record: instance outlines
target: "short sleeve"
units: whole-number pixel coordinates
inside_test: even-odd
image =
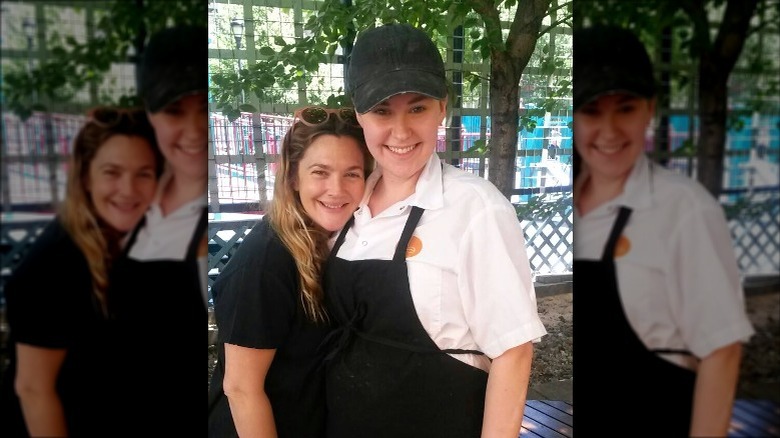
[[[670,273],[670,289],[678,291],[672,302],[683,338],[693,353],[700,358],[708,355],[715,350],[734,342],[747,340],[754,332],[744,307],[744,296],[731,238],[722,208],[713,201],[699,208],[691,208],[680,222],[672,240],[675,244],[667,269]]]
[[[487,208],[473,218],[463,237],[460,248],[458,285],[464,305],[465,315],[477,343],[485,354],[492,359],[509,349],[530,341],[536,341],[547,333],[538,315],[534,287],[521,226],[511,206],[495,205]]]
[[[92,308],[92,282],[85,258],[58,222],[52,222],[38,237],[23,260],[14,271],[5,286],[6,308],[11,336],[14,342],[49,348],[67,348],[80,339],[78,331],[81,322],[91,318]]]
[[[298,288],[297,271],[294,260],[271,230],[265,220],[254,227],[241,244],[239,248],[216,279],[212,287],[219,341],[250,348],[279,348],[288,336],[292,326],[297,304]]]

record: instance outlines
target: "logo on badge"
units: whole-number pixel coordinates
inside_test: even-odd
[[[622,257],[630,251],[631,247],[631,243],[629,239],[625,235],[621,235],[616,243],[614,253],[614,257]]]
[[[423,247],[422,241],[416,236],[412,236],[410,239],[406,249],[406,257],[409,258],[418,255],[421,251]]]

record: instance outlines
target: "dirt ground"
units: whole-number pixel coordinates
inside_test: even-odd
[[[770,399],[780,403],[780,291],[745,297],[746,310],[757,333],[743,347],[743,352],[737,398],[748,398]],[[572,303],[572,293],[538,298],[538,309],[542,320],[549,332],[564,336],[571,335]],[[537,362],[547,367],[552,364],[559,373],[571,373],[571,363],[566,363],[571,356],[558,350],[569,348],[570,342],[565,342],[548,351],[539,347],[538,354],[554,354],[556,358],[537,358]],[[552,376],[558,379],[571,377],[569,376]]]

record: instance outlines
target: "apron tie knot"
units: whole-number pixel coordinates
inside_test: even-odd
[[[359,306],[348,322],[335,329],[328,333],[318,347],[318,352],[329,350],[322,363],[323,364],[331,360],[348,345],[356,330],[356,325],[365,317],[365,304]]]

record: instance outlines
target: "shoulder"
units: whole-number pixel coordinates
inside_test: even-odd
[[[267,273],[287,269],[294,268],[295,262],[292,256],[282,242],[270,223],[270,219],[266,216],[253,226],[248,234],[244,236],[238,248],[231,257],[223,272],[227,274],[238,269],[256,269]]]
[[[446,163],[443,168],[443,186],[445,201],[449,201],[454,203],[466,210],[496,208],[507,209],[514,211],[512,206],[508,199],[488,180],[479,176],[457,168]]]
[[[15,272],[22,272],[29,268],[37,268],[41,265],[48,265],[53,262],[57,262],[55,266],[64,264],[69,265],[83,261],[83,255],[75,243],[58,218],[56,218],[49,223],[42,231],[32,244],[17,268]],[[48,266],[49,269],[54,266]]]
[[[10,320],[12,314],[22,316],[14,312],[29,308],[37,308],[38,312],[35,318],[25,315],[29,322],[15,320],[17,327],[21,324],[30,325],[41,320],[46,320],[55,325],[61,315],[74,315],[72,311],[63,309],[76,309],[83,300],[78,299],[91,294],[92,280],[86,259],[59,221],[55,219],[42,231],[19,264],[15,267],[4,288]]]
[[[711,210],[723,210],[717,199],[708,192],[704,186],[695,179],[675,173],[659,165],[653,165],[652,170],[652,183],[654,191],[655,204],[660,205],[669,205],[684,211]]]

